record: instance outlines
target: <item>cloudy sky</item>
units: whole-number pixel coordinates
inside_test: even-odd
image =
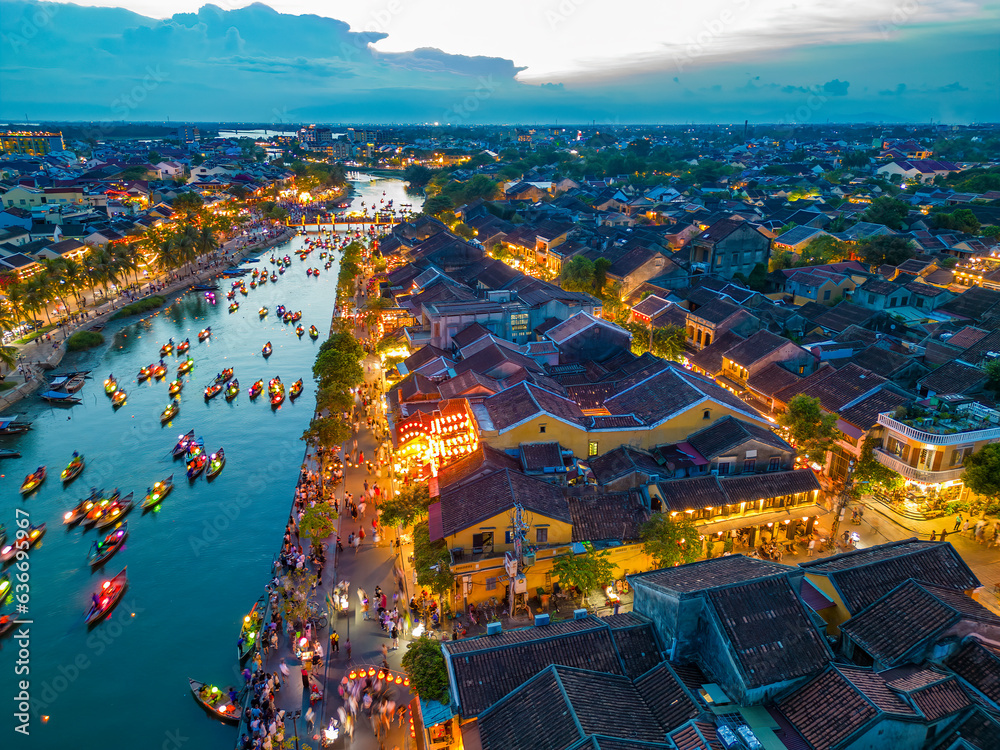
[[[266,5],[228,0],[205,6],[195,0],[92,0],[73,5],[0,0],[0,119],[209,120],[270,122],[432,122],[609,123],[899,121],[995,121],[1000,115],[1000,0],[619,0],[612,4],[586,0],[418,0],[276,0]]]

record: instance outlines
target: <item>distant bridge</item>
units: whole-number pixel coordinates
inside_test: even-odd
[[[285,224],[289,227],[300,228],[306,230],[312,227],[316,228],[312,231],[318,231],[323,227],[370,225],[390,227],[390,228],[404,222],[402,219],[394,217],[380,217],[375,219],[360,217],[355,218],[337,217],[332,220],[324,220],[306,221],[302,219],[298,221],[287,220]]]

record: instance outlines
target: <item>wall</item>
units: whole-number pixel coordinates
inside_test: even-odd
[[[852,750],[884,750],[888,748],[917,748],[922,746],[926,735],[926,727],[918,721],[908,722],[883,717],[864,732],[854,737],[848,743],[842,743],[836,747]]]

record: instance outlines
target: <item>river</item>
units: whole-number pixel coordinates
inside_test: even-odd
[[[310,367],[332,317],[337,264],[327,271],[315,250],[303,264],[292,253],[305,239],[299,236],[245,267],[273,270],[267,259],[273,254],[292,254],[292,264],[278,282],[250,290],[236,313],[228,313],[229,280],[220,280],[215,305],[196,291],[179,296],[170,306],[141,320],[110,323],[103,348],[65,357],[59,371],[92,370],[92,377],[78,394],[84,403],[66,410],[31,398],[9,410],[34,423],[26,435],[0,438],[0,447],[17,447],[23,457],[0,462],[0,519],[13,537],[16,508],[28,512],[32,524],[47,523],[47,534],[30,556],[30,672],[15,679],[29,679],[34,710],[27,741],[15,734],[14,745],[35,748],[232,748],[236,729],[211,720],[190,696],[187,677],[226,686],[240,684],[235,645],[241,619],[261,594],[279,544],[305,446],[299,438],[310,420],[315,395]],[[93,486],[133,491],[140,502],[148,486],[172,473],[177,486],[156,513],[131,512],[128,542],[103,568],[92,574],[85,560],[99,532],[65,528],[60,516]],[[158,360],[159,346],[172,337],[177,342],[189,337],[196,366],[185,379],[180,412],[170,425],[161,427],[158,416],[168,401],[167,384],[176,371],[177,357],[167,357],[169,376],[159,383],[136,384],[138,369]],[[210,451],[225,446],[228,463],[210,484],[203,476],[190,484],[184,476],[184,463],[169,454],[179,435],[193,428]],[[130,589],[106,621],[88,631],[83,621],[93,590],[127,565]],[[257,379],[280,375],[287,386],[301,377],[306,386],[301,398],[272,411],[265,395],[250,403],[245,390]],[[398,180],[355,181],[354,202],[389,199],[421,205]],[[233,367],[242,391],[233,402],[203,400],[203,387],[224,367]],[[13,698],[18,645],[10,636],[0,643],[0,679],[6,697]],[[274,315],[278,304],[303,312],[302,325],[319,327],[321,339],[300,338]],[[112,371],[123,382],[129,401],[116,412],[103,392],[103,379]],[[23,477],[44,463],[49,475],[39,491],[22,501],[17,492]],[[63,489],[58,476],[76,449],[86,456],[87,466],[78,479]],[[272,341],[273,355],[266,362],[259,351],[266,341]],[[213,336],[198,344],[197,333],[210,325]],[[305,276],[310,265],[322,269],[318,279]],[[271,314],[261,320],[259,307],[268,306]],[[14,612],[9,598],[1,612]],[[4,721],[13,722],[9,702]]]

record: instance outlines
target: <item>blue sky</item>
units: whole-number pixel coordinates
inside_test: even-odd
[[[604,123],[919,121],[971,122],[1000,119],[1000,3],[974,0],[698,0],[621,0],[611,5],[593,0],[508,0],[496,4],[450,0],[361,0],[334,3],[300,0],[251,5],[231,0],[208,6],[182,0],[165,5],[147,0],[95,2],[76,5],[0,0],[3,53],[0,58],[0,119],[173,120],[253,121],[280,124],[301,122]]]

